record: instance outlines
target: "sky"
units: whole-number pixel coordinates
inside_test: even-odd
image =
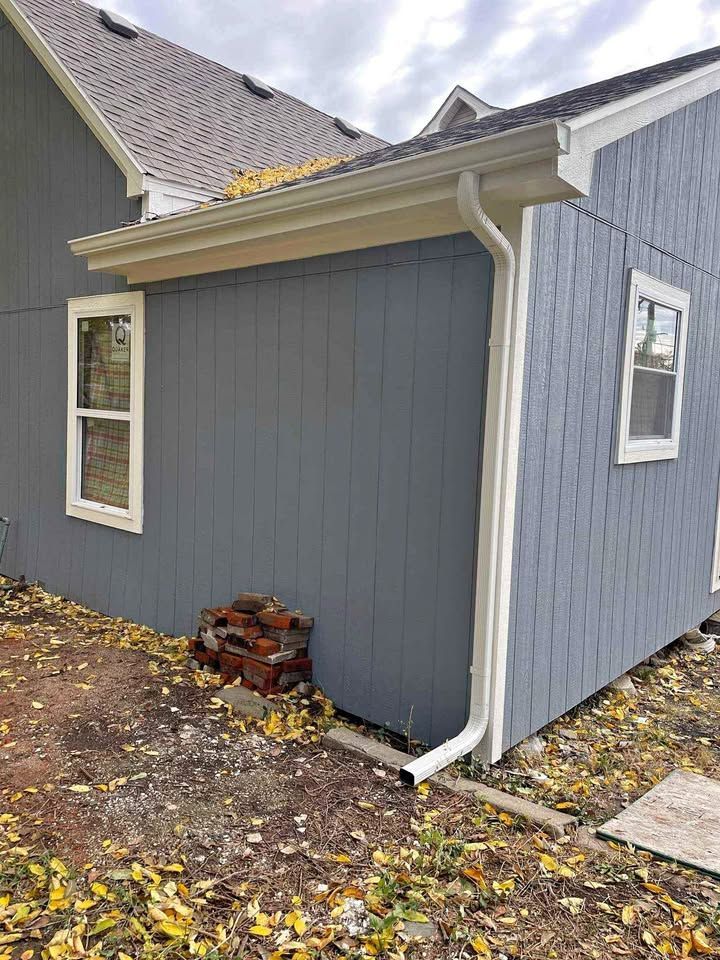
[[[318,107],[395,142],[418,133],[456,84],[461,84],[492,105],[509,107],[720,43],[720,0],[265,0],[259,3],[239,0],[112,0],[112,7],[138,24],[241,72],[247,72]]]

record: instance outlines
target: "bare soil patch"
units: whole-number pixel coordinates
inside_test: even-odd
[[[626,852],[591,853],[567,837],[555,842],[505,815],[438,788],[402,786],[392,771],[322,749],[321,731],[331,720],[331,707],[322,697],[289,699],[290,714],[256,721],[234,716],[213,696],[215,680],[185,669],[185,641],[158,635],[138,625],[112,620],[34,589],[0,606],[0,960],[58,960],[91,957],[234,957],[255,960],[382,957],[443,958],[496,957],[556,958],[689,956],[712,951],[720,892],[708,878]]]

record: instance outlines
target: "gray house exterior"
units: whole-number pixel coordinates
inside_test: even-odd
[[[190,633],[200,607],[227,602],[242,588],[272,592],[317,617],[311,650],[317,681],[343,710],[437,746],[458,733],[472,708],[479,647],[488,637],[489,726],[480,754],[493,758],[712,614],[720,605],[713,587],[720,452],[716,351],[720,245],[718,226],[720,51],[709,51],[514,110],[498,110],[390,148],[366,134],[349,144],[358,159],[285,190],[151,220],[147,215],[220,196],[224,140],[207,157],[195,152],[183,183],[182,159],[110,111],[104,90],[73,64],[64,30],[79,29],[86,61],[97,47],[105,60],[124,39],[108,35],[93,8],[45,0],[0,0],[0,512],[13,520],[2,573],[42,580],[51,591],[173,634]],[[145,336],[141,533],[109,526],[67,513],[68,299],[130,291],[143,293]],[[617,462],[631,269],[690,294],[677,456],[639,462]],[[252,141],[258,166],[330,153],[339,134],[322,114],[298,158],[271,154],[258,105],[250,101]],[[488,223],[455,197],[460,171],[475,178]],[[190,55],[177,69],[207,70],[219,85],[236,81]],[[503,301],[500,232],[512,274],[508,303]],[[167,56],[160,39],[141,33],[145,49]],[[496,333],[503,302],[509,326],[506,339]],[[417,167],[413,184],[390,179]]]

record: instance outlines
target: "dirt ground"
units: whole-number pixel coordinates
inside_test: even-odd
[[[422,785],[416,791],[402,785],[391,771],[322,748],[322,732],[333,722],[331,705],[321,696],[287,699],[287,710],[256,721],[234,716],[214,695],[214,679],[185,668],[185,643],[123,621],[118,622],[34,589],[0,603],[0,960],[100,957],[225,957],[264,960],[327,958],[578,958],[689,956],[712,953],[720,930],[720,888],[707,877],[625,851],[590,852],[571,837],[555,841],[476,801]]]
[[[679,641],[630,674],[636,693],[629,696],[608,688],[540,731],[541,754],[511,750],[496,767],[479,775],[482,780],[548,806],[555,806],[592,825],[604,822],[666,777],[673,770],[678,768],[720,779],[720,646],[712,654],[692,654]]]

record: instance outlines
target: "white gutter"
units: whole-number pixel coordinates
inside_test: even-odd
[[[508,451],[505,441],[510,360],[513,302],[515,279],[515,258],[512,245],[481,208],[479,197],[480,178],[478,174],[466,171],[460,174],[457,189],[457,202],[460,215],[470,231],[477,237],[492,256],[495,264],[489,355],[488,378],[477,550],[475,605],[472,663],[470,669],[470,697],[469,716],[465,727],[458,735],[402,768],[399,776],[404,782],[416,785],[476,748],[486,734],[490,718],[494,645],[496,636],[496,593],[501,581],[501,544],[503,479]]]

